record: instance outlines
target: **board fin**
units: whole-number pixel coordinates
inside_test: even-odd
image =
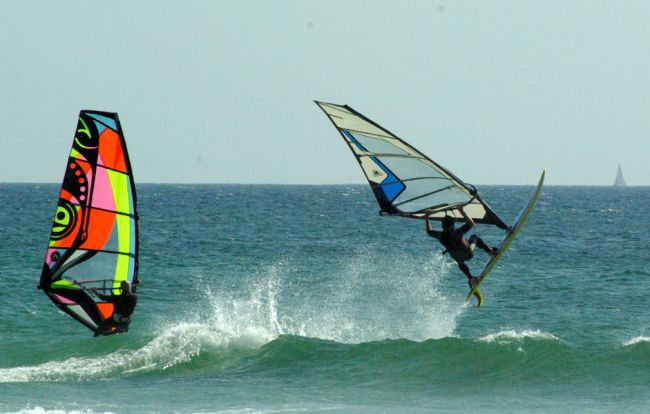
[[[481,306],[483,302],[483,297],[482,293],[478,287],[477,287],[475,291],[474,290],[473,295],[477,300],[477,308]]]

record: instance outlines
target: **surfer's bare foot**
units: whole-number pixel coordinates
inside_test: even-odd
[[[468,279],[468,283],[470,287],[472,289],[478,284],[479,280],[477,277],[472,277]]]

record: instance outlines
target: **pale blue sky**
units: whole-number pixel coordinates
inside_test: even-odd
[[[351,106],[403,138],[467,182],[477,184],[535,184],[542,169],[547,169],[547,184],[611,185],[619,162],[629,185],[650,185],[648,166],[650,127],[650,1],[283,1],[0,1],[0,139],[4,161],[0,166],[0,182],[60,182],[80,108],[119,112],[137,182],[258,183],[302,184],[365,183],[361,170],[332,125],[312,101],[316,99]]]

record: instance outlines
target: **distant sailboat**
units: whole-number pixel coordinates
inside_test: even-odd
[[[625,187],[626,185],[626,183],[623,177],[622,170],[620,163],[619,163],[616,177],[615,182],[613,185],[613,186],[618,187]]]

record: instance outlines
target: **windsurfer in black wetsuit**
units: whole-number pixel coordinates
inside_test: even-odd
[[[432,229],[430,218],[430,212],[426,212],[426,230],[428,235],[437,239],[446,248],[446,252],[448,252],[457,263],[459,267],[467,277],[469,285],[473,288],[479,279],[472,275],[469,268],[465,263],[465,261],[472,259],[475,246],[479,247],[492,256],[497,255],[497,249],[489,246],[479,237],[475,233],[467,239],[463,235],[474,227],[475,223],[464,211],[462,207],[457,208],[465,220],[465,224],[458,228],[454,228],[454,220],[449,216],[445,216],[442,222],[442,231],[436,231]]]
[[[118,295],[106,295],[99,293],[96,288],[92,288],[93,293],[103,300],[111,303],[115,306],[112,317],[105,320],[98,328],[95,332],[95,336],[113,333],[111,328],[115,327],[117,332],[121,333],[128,331],[128,326],[130,322],[130,317],[134,310],[137,302],[137,295],[131,290],[131,284],[127,281],[122,281],[120,287],[121,293]]]

